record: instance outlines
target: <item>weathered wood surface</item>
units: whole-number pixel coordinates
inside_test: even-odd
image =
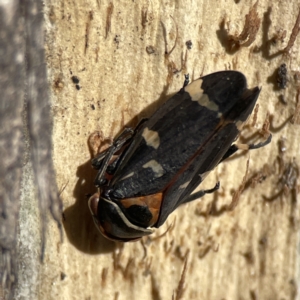
[[[249,14],[248,38],[240,42],[245,47],[231,48],[228,38],[237,39],[244,27],[245,17],[256,2],[199,0],[185,1],[50,1],[45,3],[44,12],[47,38],[45,44],[53,117],[53,150],[56,178],[64,208],[63,228],[65,241],[60,243],[60,233],[54,221],[49,219],[44,264],[38,262],[40,247],[38,228],[38,214],[31,211],[37,206],[30,185],[24,185],[20,221],[20,251],[23,255],[22,270],[15,295],[16,299],[147,299],[218,299],[294,299],[298,298],[299,272],[299,206],[298,201],[299,126],[297,122],[297,104],[299,107],[299,37],[287,55],[276,54],[286,47],[299,11],[298,2],[260,1],[257,5],[257,13]],[[271,119],[272,145],[235,157],[217,167],[203,183],[204,189],[213,186],[218,179],[222,182],[219,192],[182,207],[170,216],[167,223],[148,239],[123,245],[107,241],[99,235],[90,216],[87,205],[87,195],[94,192],[93,181],[95,173],[90,166],[90,159],[100,140],[100,136],[90,136],[99,130],[104,138],[113,138],[126,124],[135,125],[139,118],[149,115],[166,99],[182,86],[185,72],[193,78],[223,69],[237,69],[246,74],[249,86],[262,86],[256,117],[252,116],[242,135],[242,142],[256,132],[265,132],[266,120]],[[289,79],[286,90],[279,90],[276,80],[278,67],[284,62],[287,66]],[[245,187],[235,208],[228,210],[234,194],[241,188],[245,174]],[[72,75],[79,78],[78,87],[72,80]],[[186,44],[190,40],[193,45],[188,51]],[[162,237],[158,237],[167,230],[168,226],[172,228]],[[174,46],[172,53],[164,54]],[[187,269],[183,275],[185,260]],[[281,36],[286,29],[286,37]],[[280,95],[284,95],[285,104]]]

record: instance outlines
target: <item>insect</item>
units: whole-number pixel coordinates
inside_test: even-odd
[[[192,193],[214,167],[240,149],[254,149],[262,147],[271,142],[271,134],[265,142],[256,144],[244,145],[233,144],[237,137],[243,124],[252,112],[260,92],[259,88],[248,89],[245,76],[237,71],[222,71],[201,77],[189,84],[189,78],[187,74],[182,89],[167,101],[148,119],[143,119],[136,128],[126,128],[113,142],[111,146],[92,160],[93,167],[99,170],[94,183],[99,189],[99,193],[94,194],[89,200],[89,207],[97,227],[104,236],[110,239],[126,242],[136,240],[153,232],[152,227],[160,227],[171,213],[180,205],[194,200],[219,189],[219,183],[212,189]]]

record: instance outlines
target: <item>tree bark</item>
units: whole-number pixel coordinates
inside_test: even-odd
[[[293,30],[299,11],[298,3],[294,0],[287,3],[263,0],[259,2],[231,1],[145,1],[77,1],[76,3],[63,1],[47,1],[43,9],[47,34],[45,42],[47,71],[40,78],[47,78],[50,89],[53,126],[37,127],[28,137],[38,143],[42,140],[41,133],[51,134],[52,144],[44,143],[38,159],[34,152],[32,161],[52,161],[46,150],[53,148],[53,158],[55,177],[63,204],[63,219],[64,242],[61,243],[60,232],[52,218],[47,224],[44,264],[38,262],[41,247],[40,235],[34,233],[46,217],[45,213],[37,214],[32,171],[24,169],[18,252],[22,254],[22,270],[18,274],[19,281],[14,295],[15,299],[169,299],[281,299],[297,299],[299,276],[299,205],[298,201],[299,149],[298,134],[299,96],[299,41]],[[142,117],[150,116],[164,101],[181,88],[186,72],[192,79],[223,69],[239,70],[246,75],[249,87],[262,86],[257,107],[242,132],[239,143],[263,141],[270,130],[273,135],[272,143],[264,148],[238,154],[217,167],[201,185],[201,189],[210,189],[220,179],[221,187],[218,192],[178,208],[152,236],[135,243],[119,244],[104,239],[95,227],[87,206],[88,196],[95,192],[93,182],[95,175],[89,160],[126,126],[135,126]],[[54,181],[46,186],[52,175],[51,164],[42,180],[38,178],[39,197],[56,198]],[[44,202],[45,208],[54,203],[56,221],[59,214],[59,202]],[[287,81],[282,79],[282,63],[287,65]],[[29,96],[40,101],[47,97],[46,88],[37,97]],[[291,33],[294,44],[286,54],[283,50],[289,43]],[[49,108],[47,102],[41,109],[40,119]],[[37,48],[30,42],[30,48]],[[32,37],[38,36],[33,30]]]

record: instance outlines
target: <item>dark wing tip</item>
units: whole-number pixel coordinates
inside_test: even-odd
[[[203,82],[201,86],[204,92],[204,93],[208,95],[210,101],[212,101],[218,105],[219,111],[224,117],[232,120],[236,120],[245,121],[251,113],[254,107],[261,89],[257,87],[251,89],[247,89],[247,81],[245,76],[241,72],[237,71],[221,71],[219,72],[213,73],[206,76],[202,77]]]
[[[237,71],[222,71],[220,72],[213,73],[206,76],[202,77],[203,82],[201,88],[203,89],[204,93],[208,95],[210,101],[212,101],[217,104],[221,113],[225,113],[231,109],[241,98],[244,92],[247,87],[247,81],[244,75]]]

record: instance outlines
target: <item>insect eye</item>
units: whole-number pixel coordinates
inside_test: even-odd
[[[139,225],[143,227],[148,227],[148,225],[152,218],[153,217],[147,206],[135,205],[133,205],[126,209],[126,214],[130,219],[132,221],[137,225]]]

